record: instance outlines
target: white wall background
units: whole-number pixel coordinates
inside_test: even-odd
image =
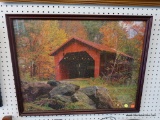
[[[14,120],[100,120],[103,118],[112,116],[116,118],[116,120],[160,120],[160,46],[160,7],[140,7],[118,6],[96,5],[77,5],[43,4],[19,3],[0,3],[0,83],[3,101],[3,105],[0,109],[0,119],[6,115],[12,115]],[[6,25],[5,14],[84,14],[107,15],[145,15],[143,16],[152,15],[153,17],[153,24],[151,33],[151,37],[148,57],[144,83],[143,92],[140,111],[139,113],[129,114],[133,116],[127,116],[127,113],[115,114],[94,114],[72,115],[67,115],[33,116],[28,116],[20,117],[18,113],[17,101],[16,97],[14,81],[11,59],[9,44]]]

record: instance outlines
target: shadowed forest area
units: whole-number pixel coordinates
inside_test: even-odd
[[[137,84],[139,72],[144,38],[145,27],[146,23],[142,21],[119,21],[81,20],[82,21],[76,20],[69,21],[67,20],[14,20],[14,28],[16,44],[18,57],[18,61],[20,76],[21,81],[25,84],[36,82],[46,83],[50,80],[55,80],[55,67],[54,56],[51,56],[50,54],[71,38],[75,37],[98,44],[108,47],[116,51],[115,55],[112,59],[106,60],[104,57],[104,60],[99,77],[97,78],[91,77],[87,79],[75,80],[67,80],[72,84],[76,85],[82,88],[89,86],[96,86],[103,87],[108,89],[113,102],[113,108],[123,108],[125,103],[130,104],[135,102],[136,96]],[[43,105],[39,109],[40,103],[34,102],[37,100],[30,100],[25,102],[26,110],[52,110],[53,107],[48,107],[48,105]],[[72,104],[68,104],[71,106],[66,106],[61,109],[81,109],[76,107]],[[125,55],[132,60],[129,60],[121,55]],[[31,106],[35,106],[34,109],[30,109]],[[89,107],[90,110],[94,107]],[[102,107],[96,107],[98,109]],[[22,92],[24,89],[22,87]],[[41,100],[38,98],[39,102]],[[24,98],[27,96],[23,96]]]

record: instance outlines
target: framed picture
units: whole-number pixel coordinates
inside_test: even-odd
[[[117,16],[95,15],[35,15],[13,14],[7,14],[6,17],[13,68],[16,89],[19,113],[21,115],[38,115],[61,114],[105,113],[137,112],[139,111],[140,107],[143,84],[150,36],[152,21],[152,16]]]

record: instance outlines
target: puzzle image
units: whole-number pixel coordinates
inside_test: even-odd
[[[96,20],[14,20],[13,22],[16,46],[19,71],[21,83],[21,87],[24,103],[23,103],[25,111],[34,111],[57,110],[93,109],[135,108],[135,104],[138,80],[139,75],[142,52],[146,22],[142,21],[124,21]]]

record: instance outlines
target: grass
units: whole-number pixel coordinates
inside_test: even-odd
[[[84,78],[80,79],[76,80],[76,79],[68,82],[79,86],[81,87],[79,88],[82,88],[90,86],[95,86],[106,87],[106,85],[105,81],[100,78],[93,78],[83,79]]]
[[[24,103],[24,111],[41,111],[50,110],[54,110],[52,108],[48,107],[48,105],[43,106],[37,105],[33,103]]]
[[[136,85],[132,85],[131,83],[131,85],[121,84],[117,82],[107,82],[100,78],[95,78],[97,79],[90,78],[92,79],[85,80],[81,79],[83,80],[74,80],[70,81],[70,83],[75,84],[80,86],[80,88],[82,88],[90,86],[95,86],[104,87],[109,91],[109,95],[111,96],[113,102],[113,106],[116,108],[125,108],[124,105],[126,104],[130,105],[135,103],[137,87]]]
[[[86,103],[82,102],[79,101],[79,102],[72,103],[65,106],[67,107],[63,108],[67,110],[80,109],[95,109],[95,108],[91,106]]]
[[[113,101],[115,109],[116,108],[124,108],[125,103],[126,104],[131,105],[132,103],[134,104],[136,97],[136,91],[137,87],[135,85],[125,86],[118,86],[120,87],[116,86],[108,85],[107,88],[109,91],[109,93]]]

